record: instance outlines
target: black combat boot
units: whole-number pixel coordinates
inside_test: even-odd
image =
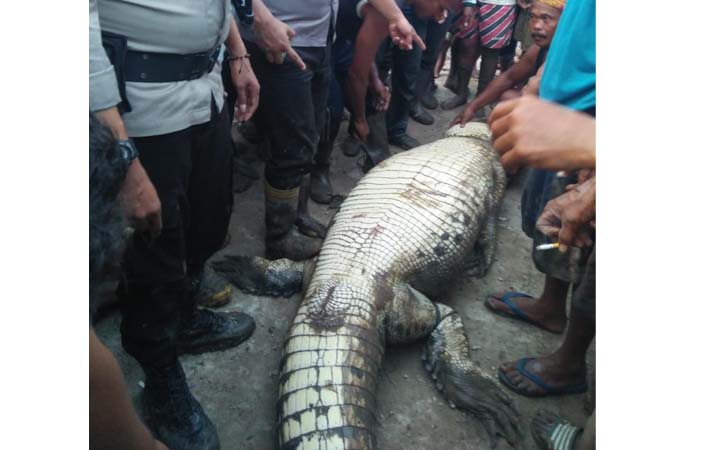
[[[472,70],[465,68],[458,68],[457,83],[458,83],[455,91],[455,95],[449,99],[441,103],[441,108],[444,110],[450,110],[467,103],[469,92],[468,84]]]
[[[187,384],[184,372],[176,357],[174,362],[166,366],[155,368],[144,368],[146,379],[142,397],[145,418],[147,423],[155,436],[171,450],[220,450],[220,443],[216,429],[198,402],[192,395]]]
[[[190,320],[184,324],[179,336],[177,347],[179,354],[197,354],[215,351],[222,351],[239,345],[252,335],[256,327],[254,319],[250,316],[242,312],[215,313],[204,309],[194,308]]]
[[[329,173],[330,167],[330,158],[333,148],[333,142],[329,127],[329,113],[327,109],[325,122],[316,154],[314,156],[313,164],[310,175],[310,195],[311,199],[320,204],[330,204],[334,195]]]
[[[299,187],[288,189],[275,189],[266,182],[265,189],[266,257],[271,260],[283,258],[287,258],[296,261],[308,259],[316,255],[321,249],[322,239],[315,237],[310,237],[301,233],[295,225],[298,215],[299,195],[300,191]]]

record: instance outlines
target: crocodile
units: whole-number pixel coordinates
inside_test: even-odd
[[[281,260],[269,262],[257,257],[229,256],[214,267],[242,289],[258,294],[287,295],[303,287],[305,294],[289,330],[281,360],[277,409],[278,444],[281,450],[313,450],[375,449],[376,385],[386,345],[406,344],[427,338],[423,354],[424,365],[451,406],[461,408],[481,419],[494,447],[501,436],[513,446],[521,438],[519,416],[510,397],[499,386],[494,377],[480,370],[472,361],[462,320],[450,306],[430,300],[442,294],[440,286],[465,269],[482,274],[493,259],[497,213],[505,186],[505,172],[490,145],[490,130],[485,123],[469,123],[463,128],[457,126],[447,131],[445,138],[396,155],[380,163],[358,182],[333,218],[318,258],[311,264]]]

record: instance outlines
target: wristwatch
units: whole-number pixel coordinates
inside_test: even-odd
[[[135,145],[131,139],[124,140],[118,141],[118,145],[121,151],[122,159],[126,162],[127,166],[130,166],[134,159],[138,158],[139,154],[138,150]]]

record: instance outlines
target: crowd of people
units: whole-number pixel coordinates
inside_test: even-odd
[[[89,0],[90,297],[92,317],[104,282],[118,280],[123,348],[140,364],[146,376],[142,399],[146,426],[134,412],[119,365],[90,328],[90,444],[97,449],[219,449],[217,430],[189,389],[178,355],[231,349],[254,333],[255,319],[242,312],[219,313],[207,309],[229,302],[233,290],[208,264],[209,257],[226,246],[233,203],[233,125],[251,121],[269,146],[263,177],[265,202],[265,257],[303,260],[316,257],[327,229],[307,212],[309,199],[326,205],[336,197],[330,181],[330,159],[346,110],[350,116],[342,150],[350,155],[364,153],[364,171],[390,156],[388,143],[407,151],[421,144],[406,131],[409,118],[427,125],[437,120],[426,110],[463,108],[451,125],[487,119],[492,131],[492,143],[508,173],[529,167],[522,203],[523,230],[533,241],[533,263],[546,278],[539,298],[518,291],[491,294],[484,303],[494,313],[564,335],[563,343],[549,356],[524,358],[501,365],[497,374],[503,385],[521,396],[536,397],[582,393],[587,390],[586,353],[595,335],[596,151],[595,1],[589,0],[319,0],[300,3],[281,0],[211,0],[177,3],[154,0]],[[595,415],[581,428],[546,410],[532,419],[534,441],[543,449],[594,449]],[[454,95],[439,105],[434,96],[437,77],[450,50],[451,68],[445,85]],[[476,97],[468,103],[470,79],[478,58],[480,63]],[[537,246],[558,241],[557,251],[540,251]],[[127,226],[135,230],[127,242],[124,237]],[[567,296],[573,294],[567,320]],[[514,63],[519,43],[523,51]]]

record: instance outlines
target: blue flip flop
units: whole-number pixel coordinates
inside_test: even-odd
[[[498,369],[498,378],[504,385],[517,394],[529,397],[540,397],[555,396],[584,393],[589,389],[585,377],[583,381],[572,385],[561,387],[555,387],[550,385],[534,374],[526,370],[525,365],[535,358],[522,358],[516,362],[516,369],[520,374],[528,379],[545,391],[542,393],[530,392],[513,384],[501,368]]]
[[[561,334],[561,332],[557,332],[546,328],[539,323],[529,318],[511,299],[514,298],[526,298],[533,299],[533,296],[519,292],[511,291],[503,294],[500,298],[493,295],[489,295],[488,299],[492,298],[505,304],[511,312],[511,315],[502,311],[494,309],[487,300],[484,302],[486,307],[496,314],[500,316],[518,320],[528,323],[551,333],[557,334]]]

